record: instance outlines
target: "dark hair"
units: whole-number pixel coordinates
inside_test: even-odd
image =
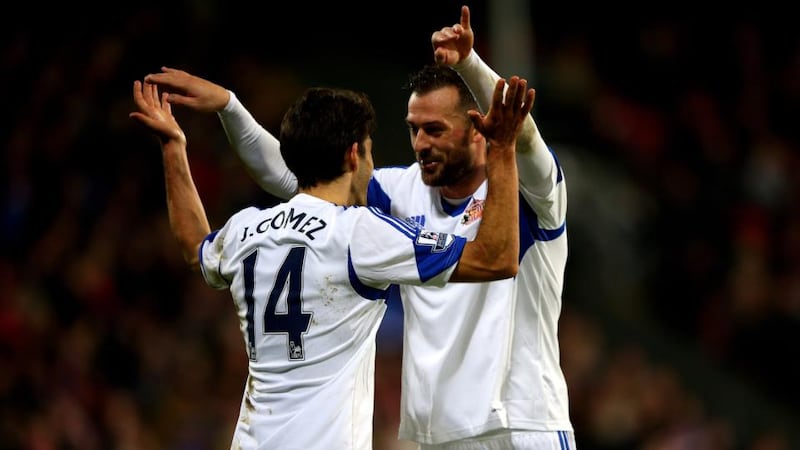
[[[470,109],[474,109],[479,110],[475,97],[461,77],[454,69],[448,66],[435,64],[431,64],[425,66],[418,71],[410,74],[407,82],[404,88],[412,93],[419,95],[423,95],[445,87],[451,86],[457,89],[459,96],[459,105],[465,112]]]
[[[377,125],[374,108],[366,94],[345,89],[314,87],[308,89],[288,110],[283,117],[280,129],[280,149],[282,156],[288,167],[297,177],[299,188],[315,187],[318,183],[335,180],[344,173],[344,156],[353,143],[359,143],[359,151],[362,156],[365,149],[362,143],[375,132]]]

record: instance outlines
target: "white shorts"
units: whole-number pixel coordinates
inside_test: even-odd
[[[419,444],[419,450],[577,450],[573,431],[526,431],[504,430],[500,432],[495,432],[477,437],[440,444]]]

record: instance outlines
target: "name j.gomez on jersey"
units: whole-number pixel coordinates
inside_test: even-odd
[[[266,233],[269,229],[283,229],[288,228],[305,235],[313,241],[315,238],[314,234],[325,228],[328,224],[322,219],[304,212],[296,212],[294,208],[290,208],[287,210],[279,210],[274,216],[268,217],[253,226],[245,226],[242,232],[240,242],[244,242],[248,238],[258,234]]]

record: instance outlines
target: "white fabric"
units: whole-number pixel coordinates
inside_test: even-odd
[[[571,431],[566,384],[561,370],[557,334],[567,250],[567,239],[564,231],[566,192],[563,181],[552,186],[552,193],[543,200],[522,191],[525,202],[542,211],[540,218],[523,208],[521,261],[518,275],[513,279],[484,283],[451,283],[441,288],[401,286],[404,310],[404,334],[400,438],[428,444],[442,443],[477,436],[502,428],[542,431]],[[480,187],[463,211],[445,212],[437,189],[428,187],[421,181],[418,164],[404,168],[385,168],[374,171],[374,180],[380,185],[381,197],[391,200],[391,213],[400,217],[410,217],[430,228],[445,230],[473,239],[480,220],[470,222],[472,205],[485,199],[486,182]],[[550,157],[551,171],[559,170]]]
[[[549,431],[545,432],[533,431],[504,430],[500,432],[484,435],[473,439],[469,439],[443,444],[420,445],[418,450],[548,450],[576,450],[576,446],[574,432],[564,431]]]
[[[250,362],[249,373],[233,441],[232,448],[371,449],[374,387],[375,336],[386,307],[385,300],[390,283],[444,285],[450,277],[466,242],[466,238],[432,233],[368,207],[343,207],[300,193],[291,200],[269,209],[246,208],[231,217],[221,230],[211,233],[200,248],[202,272],[207,283],[214,288],[230,288]]]
[[[567,193],[563,173],[554,154],[549,152],[532,117],[525,122],[517,147],[521,194],[524,200],[521,210],[522,247],[519,273],[514,279],[480,284],[453,283],[441,288],[402,288],[404,311],[404,343],[400,438],[431,444],[463,439],[510,428],[532,431],[572,431],[568,408],[567,388],[560,366],[558,324],[568,249],[566,230]],[[480,220],[462,224],[465,215],[479,220],[480,208],[465,207],[463,212],[449,214],[442,209],[439,192],[422,184],[417,166],[377,169],[373,179],[381,185],[371,193],[370,204],[389,209],[392,214],[418,221],[428,227],[474,238]],[[229,132],[229,136],[238,154],[249,165],[248,159],[264,159],[251,166],[261,183],[284,182],[279,188],[289,193],[294,190],[282,162],[275,164],[275,157],[280,158],[277,141],[252,120],[248,123],[242,106],[233,102],[220,116],[227,128],[236,121],[249,132],[244,136]],[[481,106],[487,109],[498,76],[473,52],[456,69],[476,96]],[[475,193],[471,204],[485,198],[486,183]]]
[[[229,100],[224,109],[217,113],[229,141],[251,176],[261,188],[280,199],[288,199],[297,192],[298,186],[296,177],[287,167],[281,155],[278,139],[265,130],[243,106],[233,92],[229,90]]]

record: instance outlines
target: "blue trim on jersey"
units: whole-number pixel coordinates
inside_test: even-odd
[[[207,279],[205,268],[203,261],[203,256],[204,242],[212,243],[215,238],[219,232],[219,230],[215,230],[207,235],[203,240],[200,245],[198,249],[198,258],[199,264],[203,277]],[[219,266],[217,270],[221,275]],[[221,276],[221,278],[225,278]]]
[[[459,216],[464,212],[471,201],[472,200],[472,196],[466,199],[463,203],[456,205],[449,203],[444,197],[440,196],[440,200],[443,211],[453,217]]]
[[[432,243],[430,239],[421,240],[420,236],[423,230],[417,223],[402,219],[382,211],[374,206],[368,206],[367,210],[409,238],[413,243],[415,251],[417,266],[421,282],[425,282],[436,276],[458,261],[462,253],[467,240],[463,237],[446,233],[434,233],[439,239]],[[356,274],[352,271],[351,276]]]
[[[375,177],[373,175],[369,182],[367,192],[367,205],[376,207],[387,213],[391,213],[391,200]]]
[[[412,239],[417,237],[419,228],[416,223],[408,221],[386,213],[382,211],[378,208],[370,205],[367,210],[405,235],[409,238]]]
[[[402,298],[400,292],[400,284],[392,284],[386,290],[387,294],[386,301],[388,302],[392,301],[394,302],[398,302],[398,304],[402,305]]]
[[[558,158],[554,151],[551,147],[547,146],[547,148],[550,152],[555,162],[557,170],[557,181],[555,182],[560,183],[563,179],[563,174],[559,159]]]
[[[361,282],[357,275],[353,266],[350,251],[348,247],[348,272],[350,283],[354,290],[361,296],[370,300],[385,299],[389,297],[390,291],[392,288],[392,284],[386,289],[379,289],[368,286]]]
[[[420,244],[420,239],[416,239],[414,243],[417,266],[420,278],[424,282],[428,281],[458,262],[462,254],[467,241],[466,237],[444,233],[435,233],[439,238],[436,245],[432,245],[428,243]],[[424,230],[420,229],[417,233],[421,233]],[[449,237],[453,240],[448,242]]]
[[[566,231],[566,221],[559,227],[555,229],[543,229],[538,226],[538,217],[530,205],[524,199],[520,193],[520,196],[520,261],[527,250],[534,245],[536,241],[551,241],[561,236]]]
[[[558,436],[561,450],[570,450],[569,441],[568,437],[567,432],[563,431],[559,431],[557,432]]]

